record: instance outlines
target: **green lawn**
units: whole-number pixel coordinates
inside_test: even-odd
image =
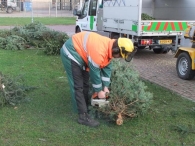
[[[38,21],[44,24],[45,25],[74,25],[76,22],[76,18],[74,17],[46,17],[44,18],[40,17],[35,17],[34,16],[33,21]],[[15,17],[0,17],[0,26],[11,26],[16,25],[14,26],[19,26],[31,23],[32,22],[32,18],[28,17],[19,18],[17,17],[13,18]]]
[[[5,146],[131,146],[195,146],[195,125],[195,103],[185,99],[163,88],[148,82],[146,82],[150,92],[154,93],[154,101],[149,112],[143,116],[134,119],[128,120],[121,126],[118,126],[113,123],[108,123],[104,120],[100,120],[101,124],[99,128],[89,128],[89,127],[77,124],[77,115],[72,112],[71,101],[67,79],[59,56],[46,56],[42,50],[24,50],[20,51],[0,50],[0,71],[4,74],[14,76],[23,75],[27,85],[39,87],[28,94],[29,102],[20,104],[16,107],[8,106],[0,108],[0,145]],[[175,126],[180,132],[173,130]]]

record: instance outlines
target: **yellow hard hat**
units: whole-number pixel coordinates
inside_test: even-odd
[[[118,44],[120,51],[120,53],[123,59],[124,58],[127,62],[131,61],[132,58],[136,52],[136,50],[134,48],[133,42],[131,40],[127,38],[119,38],[118,40]]]

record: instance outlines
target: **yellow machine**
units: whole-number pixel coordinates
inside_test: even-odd
[[[177,73],[180,78],[185,80],[189,80],[194,78],[195,74],[195,25],[191,25],[193,26],[187,28],[184,32],[181,38],[180,47],[178,48],[176,53],[175,56],[177,58],[176,67]]]

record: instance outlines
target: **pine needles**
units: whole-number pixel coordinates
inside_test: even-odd
[[[105,106],[99,107],[97,110],[113,120],[117,122],[118,125],[121,125],[123,123],[123,119],[126,118],[133,118],[143,114],[149,109],[150,105],[152,102],[152,97],[153,97],[152,93],[148,92],[147,90],[147,86],[145,86],[144,82],[141,81],[138,74],[128,63],[119,61],[121,60],[113,60],[113,67],[111,79],[110,93],[109,104]]]
[[[34,89],[36,88],[34,87],[28,87],[24,85],[24,81],[22,77],[21,76],[17,76],[19,77],[13,79],[0,73],[0,106],[9,105],[15,105],[25,100],[27,91]]]
[[[145,13],[142,13],[141,18],[143,20],[154,20],[156,19],[152,17]]]
[[[65,41],[69,38],[67,34],[62,32],[55,31],[48,28],[44,25],[43,24],[38,22],[33,22],[35,23],[31,23],[22,27],[14,27],[13,29],[7,30],[1,30],[0,33],[0,49],[14,50],[18,50],[29,49],[29,48],[34,49],[32,48],[40,49],[44,49],[45,54],[50,55],[59,55],[60,53],[60,49]]]

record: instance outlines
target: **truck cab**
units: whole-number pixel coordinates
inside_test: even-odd
[[[81,31],[95,31],[96,33],[97,29],[97,12],[98,8],[102,2],[102,0],[85,0],[81,9],[79,10],[80,9],[75,10],[75,13],[74,14],[78,16],[76,22],[75,32],[77,33]]]

